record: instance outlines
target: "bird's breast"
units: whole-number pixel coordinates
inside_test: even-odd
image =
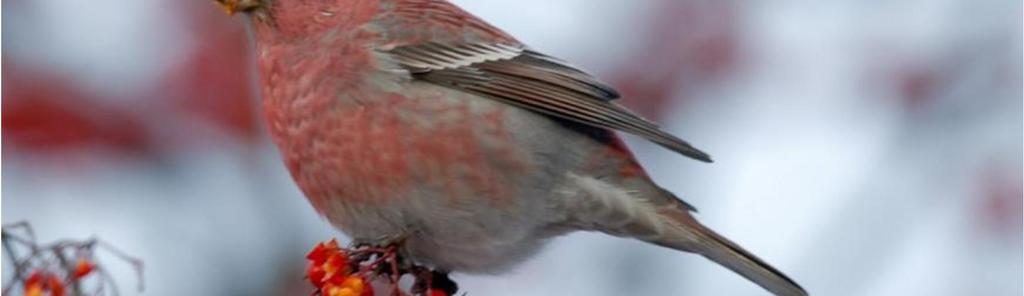
[[[527,154],[517,150],[511,141],[511,131],[507,129],[508,107],[486,100],[475,98],[429,85],[411,83],[400,93],[382,90],[377,82],[368,81],[343,89],[332,88],[328,91],[314,91],[288,99],[272,98],[265,105],[271,132],[294,178],[318,210],[324,211],[334,201],[372,203],[398,198],[457,200],[461,198],[484,196],[497,202],[514,197],[516,190],[507,183],[518,174],[524,173],[529,163]]]

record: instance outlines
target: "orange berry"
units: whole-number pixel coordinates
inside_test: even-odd
[[[359,296],[360,292],[348,287],[344,287],[339,290],[339,293],[335,296]]]
[[[78,280],[88,275],[95,269],[95,265],[89,261],[85,259],[79,259],[76,265],[74,272],[72,276],[73,279]]]
[[[26,284],[25,286],[24,295],[27,296],[44,296],[44,290],[42,285],[38,283],[37,283],[30,285]]]
[[[342,283],[342,287],[351,289],[353,293],[352,296],[374,296],[374,292],[372,286],[366,279],[361,276],[348,276]]]
[[[321,295],[326,296],[339,296],[342,290],[342,287],[333,285],[325,285],[323,289],[321,291]]]
[[[362,291],[365,286],[365,282],[361,277],[355,276],[346,277],[342,284],[343,287],[350,287],[354,289],[355,290],[357,290]]]

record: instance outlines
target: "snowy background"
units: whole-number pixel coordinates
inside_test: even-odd
[[[716,164],[704,165],[631,137],[630,144],[657,181],[701,209],[700,219],[787,273],[815,295],[1022,295],[1022,13],[1020,0],[778,1],[694,0],[457,0],[459,4],[542,51],[572,61],[619,88],[628,97],[622,101],[715,156]],[[260,123],[245,25],[241,17],[228,18],[208,0],[4,0],[2,16],[3,71],[2,167],[3,223],[30,220],[43,240],[98,236],[146,260],[146,295],[308,295],[310,288],[303,282],[304,254],[318,241],[341,235],[315,214],[288,176]],[[506,276],[455,276],[470,295],[766,295],[757,286],[700,257],[599,234],[580,233],[557,239],[540,255]],[[131,269],[106,258],[124,287],[133,286]]]

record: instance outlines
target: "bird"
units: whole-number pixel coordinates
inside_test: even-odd
[[[690,158],[709,163],[712,157],[617,103],[620,94],[612,87],[567,62],[533,49],[510,35],[446,0],[213,0],[230,14],[245,13],[254,42],[263,112],[270,136],[291,176],[317,213],[356,242],[370,245],[401,241],[401,254],[415,262],[450,272],[500,274],[531,257],[553,238],[576,231],[593,231],[702,255],[777,295],[807,295],[806,291],[786,275],[695,219],[695,208],[654,183],[619,136],[619,132],[641,137]]]

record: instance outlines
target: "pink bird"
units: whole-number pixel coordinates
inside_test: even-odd
[[[614,131],[638,135],[691,158],[711,162],[709,156],[614,102],[619,96],[614,89],[563,61],[532,50],[509,35],[444,0],[216,0],[229,12],[247,12],[254,27],[266,122],[292,176],[317,211],[356,242],[381,245],[401,240],[405,257],[447,271],[498,273],[528,258],[552,238],[575,230],[597,231],[703,255],[778,295],[807,295],[797,283],[742,248],[697,222],[692,215],[693,208],[653,182]]]

